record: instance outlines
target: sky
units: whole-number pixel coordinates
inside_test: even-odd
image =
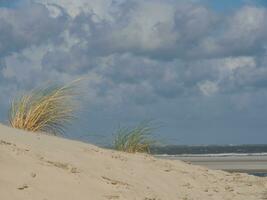
[[[49,82],[66,83],[81,77],[86,77],[82,83],[80,100],[81,104],[76,120],[66,133],[67,137],[83,140],[102,145],[109,144],[118,126],[133,126],[143,121],[152,119],[159,127],[153,135],[164,144],[262,144],[267,142],[267,0],[226,0],[222,1],[202,0],[77,0],[0,0],[0,121],[7,124],[7,112],[11,99],[24,92]]]

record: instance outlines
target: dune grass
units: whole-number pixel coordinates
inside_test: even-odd
[[[152,126],[151,121],[145,121],[136,126],[132,128],[125,127],[119,128],[115,135],[114,145],[114,149],[130,153],[138,153],[136,152],[145,153],[150,153],[150,148],[155,142],[155,141],[151,139],[151,134],[152,132],[155,128]]]
[[[74,96],[76,95],[75,91],[77,80],[67,85],[62,86],[54,85],[48,85],[44,87],[36,89],[17,98],[12,101],[9,112],[9,122],[12,127],[29,131],[34,132],[44,132],[54,134],[63,134],[67,125],[71,123],[74,118],[74,112],[76,108],[76,104],[74,100]]]

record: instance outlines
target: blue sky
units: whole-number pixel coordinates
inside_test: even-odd
[[[238,8],[244,5],[245,4],[250,4],[260,6],[267,6],[267,1],[265,0],[226,0],[222,1],[206,0],[192,0],[192,2],[196,2],[200,4],[205,4],[216,10],[221,11],[230,10]],[[0,6],[7,7],[13,7],[17,5],[23,3],[21,2],[26,2],[26,0],[0,0]]]
[[[267,51],[267,14],[266,1],[260,0],[213,1],[209,0],[176,1],[170,0],[116,0],[76,0],[41,0],[23,1],[0,1],[0,89],[0,121],[7,123],[7,112],[10,100],[16,95],[45,83],[49,80],[64,83],[82,76],[87,77],[82,85],[81,110],[78,114],[78,119],[67,133],[67,137],[84,139],[97,144],[106,144],[110,142],[113,133],[118,125],[132,126],[144,120],[153,119],[162,125],[154,135],[165,143],[180,144],[234,144],[267,143]]]
[[[11,8],[14,7],[23,2],[23,0],[0,0],[0,6],[3,7],[7,7]]]
[[[214,9],[220,11],[231,10],[236,9],[241,7],[245,4],[260,6],[265,6],[267,5],[267,1],[265,0],[227,0],[221,1],[207,0],[206,3],[209,7],[210,6]],[[201,3],[202,1],[200,0],[199,2]]]

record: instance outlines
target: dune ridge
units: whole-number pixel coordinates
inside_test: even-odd
[[[141,154],[129,154],[100,148],[93,145],[52,136],[42,134],[30,133],[0,125],[0,189],[1,199],[6,200],[117,200],[210,200],[208,199],[242,200],[267,199],[267,178],[261,178],[238,173],[232,174],[217,170],[210,170],[206,168],[192,165],[179,161],[163,160],[157,159],[152,156]]]

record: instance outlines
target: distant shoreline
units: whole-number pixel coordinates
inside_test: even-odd
[[[265,144],[260,144],[251,145],[245,144],[243,145],[207,145],[203,146],[179,145],[155,146],[151,149],[152,153],[160,155],[164,154],[169,155],[195,155],[193,156],[202,155],[227,155],[225,156],[232,155],[241,155],[266,154],[267,156],[267,145]]]

